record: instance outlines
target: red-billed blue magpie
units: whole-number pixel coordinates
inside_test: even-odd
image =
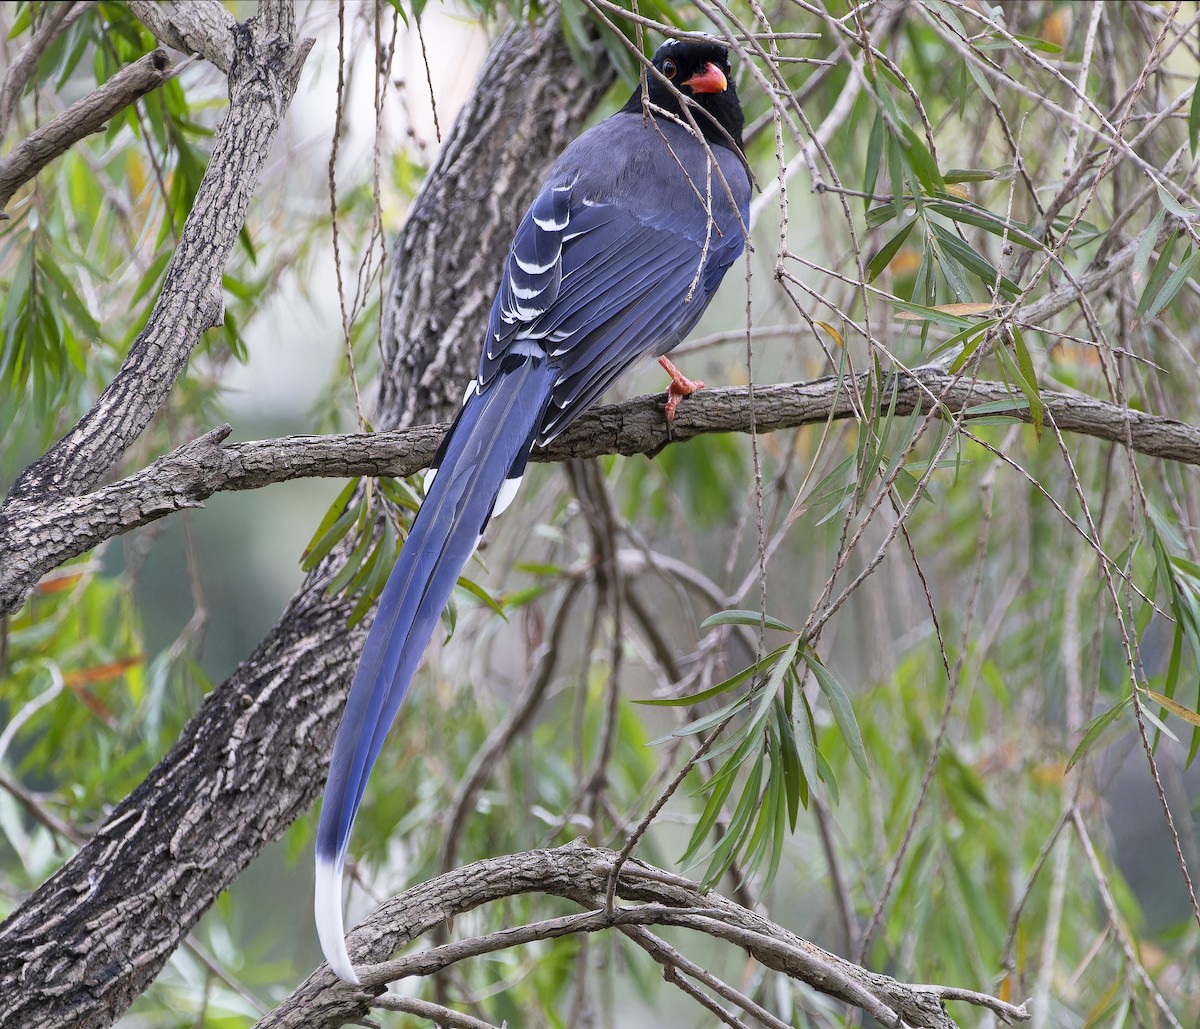
[[[533,446],[546,444],[589,407],[625,368],[645,354],[659,357],[673,377],[667,412],[693,387],[663,358],[696,324],[729,267],[743,250],[751,185],[742,152],[743,115],[731,77],[727,50],[714,41],[672,41],[659,47],[647,78],[647,105],[639,88],[619,112],[582,135],[566,148],[516,231],[493,306],[477,379],[468,388],[465,404],[438,452],[423,504],[378,603],[336,739],[317,833],[315,914],[322,948],[335,974],[357,983],[344,941],[340,885],[349,835],[369,774],[451,592],[489,519],[511,502]]]

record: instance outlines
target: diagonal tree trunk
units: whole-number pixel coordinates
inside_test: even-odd
[[[244,867],[313,803],[325,778],[333,735],[365,627],[346,631],[347,605],[325,599],[331,561],[309,576],[270,633],[188,723],[174,747],[79,852],[0,926],[0,1026],[89,1027],[111,1024],[150,983],[179,942]],[[447,414],[472,372],[504,248],[547,166],[579,128],[613,78],[607,66],[589,76],[573,63],[553,21],[540,28],[520,27],[501,37],[400,235],[391,274],[384,347],[389,371],[383,381],[377,424],[394,427]]]

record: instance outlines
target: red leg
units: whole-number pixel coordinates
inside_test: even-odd
[[[680,400],[706,386],[702,381],[687,379],[667,357],[659,357],[659,363],[672,379],[667,391],[666,418],[669,424],[673,419]]]

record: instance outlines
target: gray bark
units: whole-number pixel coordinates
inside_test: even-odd
[[[206,701],[163,760],[86,845],[0,927],[0,1026],[89,1027],[111,1024],[154,977],[169,955],[218,895],[258,853],[313,803],[324,780],[331,743],[363,631],[346,632],[347,607],[323,596],[331,574],[327,565],[311,575],[263,643]],[[553,26],[511,32],[498,43],[471,99],[405,228],[390,282],[389,359],[403,371],[389,378],[381,403],[380,422],[393,425],[441,412],[463,384],[449,381],[474,363],[501,251],[539,179],[611,82],[610,70],[587,76],[575,66]],[[214,313],[207,300],[168,314],[165,336],[137,349],[91,415],[62,443],[24,474],[14,500],[76,493],[95,484],[97,465],[112,461],[146,423],[140,415],[166,395],[193,339]],[[230,93],[244,88],[276,118],[282,113],[282,80],[289,66],[287,49],[239,30]],[[179,250],[171,276],[199,283],[202,299],[219,255],[210,233],[228,222],[234,197],[248,202],[250,183],[224,178],[221,196],[197,199],[198,215],[210,230],[194,251]],[[12,540],[0,563],[35,560]],[[505,203],[489,200],[498,182],[505,183]],[[449,326],[461,354],[442,342]],[[536,116],[528,106],[535,99],[551,111]],[[256,68],[238,70],[238,60],[253,57]],[[278,18],[280,7],[264,4],[263,15]],[[209,175],[222,166],[222,154],[214,152]],[[446,277],[443,288],[428,281],[435,272]],[[263,137],[252,135],[243,146],[263,146]],[[411,339],[422,344],[414,356],[404,345]]]
[[[6,523],[0,514],[0,558],[10,551],[22,556],[10,564],[0,561],[0,614],[18,607],[40,576],[108,539],[184,509],[199,506],[215,492],[252,489],[302,477],[408,476],[428,466],[448,426],[444,423],[369,434],[307,436],[224,444],[231,428],[225,425],[183,445],[131,476],[79,496],[40,498],[9,504]],[[599,408],[581,417],[548,448],[536,450],[531,460],[555,462],[613,454],[654,454],[667,445],[715,432],[769,432],[860,416],[853,399],[867,390],[867,376],[861,375],[855,392],[848,381],[830,377],[803,383],[756,386],[752,397],[746,388],[706,389],[688,398],[669,427],[663,416],[663,396],[647,396]],[[1046,421],[1062,431],[1125,445],[1150,457],[1200,466],[1200,427],[1078,394],[1046,390],[1040,393]],[[936,408],[944,417],[959,416],[964,424],[1005,413],[1028,424],[1033,415],[1013,386],[954,375],[932,365],[901,376],[878,392],[898,416]],[[1007,413],[997,405],[1013,403]]]

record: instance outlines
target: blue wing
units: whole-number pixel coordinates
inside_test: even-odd
[[[323,950],[337,975],[357,982],[345,944],[340,882],[351,829],[371,769],[445,604],[489,517],[509,502],[533,445],[547,442],[593,403],[620,372],[641,355],[661,355],[677,344],[699,319],[728,267],[742,250],[750,185],[739,159],[717,152],[735,202],[713,178],[704,148],[679,126],[646,127],[637,116],[617,115],[586,133],[567,149],[517,230],[492,310],[477,381],[433,465],[437,472],[379,602],[336,739],[317,836],[316,920]]]
[[[685,131],[671,124],[664,126],[676,159],[638,160],[660,137],[656,128],[642,126],[640,116],[616,116],[579,139],[565,154],[517,230],[491,316],[479,376],[480,384],[488,382],[507,353],[545,353],[558,371],[551,402],[536,442],[545,444],[588,408],[624,369],[643,355],[661,356],[680,342],[700,318],[728,268],[742,251],[748,215],[749,181],[739,159],[718,149],[719,171],[710,173],[708,152]],[[647,140],[631,146],[630,135],[646,134]],[[727,180],[735,202],[731,205],[721,175]],[[621,167],[620,154],[635,168]]]

